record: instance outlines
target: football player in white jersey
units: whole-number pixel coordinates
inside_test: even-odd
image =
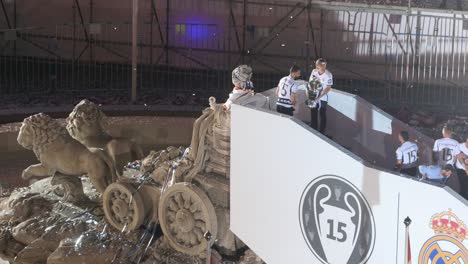
[[[436,140],[434,144],[433,151],[433,157],[434,163],[439,166],[443,166],[447,164],[451,164],[454,165],[455,159],[454,153],[459,144],[459,142],[453,139],[452,140],[452,135],[453,131],[451,127],[445,125],[442,131],[443,138]]]
[[[293,116],[294,111],[294,107],[296,103],[296,95],[298,88],[296,81],[301,75],[301,70],[297,65],[293,65],[290,69],[290,75],[286,76],[281,79],[276,90],[276,95],[278,99],[277,102],[277,112],[288,115]]]
[[[401,145],[396,151],[396,158],[397,162],[395,167],[400,170],[400,173],[405,174],[412,176],[417,177],[418,173],[418,148],[417,144],[413,143],[414,142],[409,141],[409,135],[407,131],[401,131],[399,135],[399,140]]]
[[[234,86],[233,90],[230,94],[229,97],[223,106],[225,110],[230,110],[231,104],[240,98],[249,94],[253,93],[253,88],[254,90],[253,84],[251,80],[253,72],[251,67],[247,65],[241,65],[233,70],[232,75],[232,81]]]
[[[327,120],[326,113],[329,98],[328,93],[331,91],[333,83],[333,76],[331,72],[327,70],[327,63],[322,57],[315,62],[316,68],[312,72],[309,79],[309,82],[315,78],[319,80],[322,85],[315,100],[317,107],[311,109],[311,127],[317,130],[318,126],[318,115],[320,112],[320,126],[318,130],[323,134],[324,134],[326,127]]]
[[[466,199],[468,200],[468,137],[467,137],[465,142],[458,145],[457,149],[455,150],[454,154],[456,157],[456,166],[458,177],[459,175],[462,191],[462,196]]]

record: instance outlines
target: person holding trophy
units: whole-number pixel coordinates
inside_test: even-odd
[[[324,134],[326,128],[327,120],[326,112],[329,98],[328,93],[331,91],[333,83],[333,76],[331,72],[327,70],[327,62],[322,57],[315,62],[316,69],[313,70],[310,76],[309,83],[309,87],[307,91],[308,101],[307,99],[306,104],[311,110],[311,127],[320,132]],[[320,128],[318,125],[318,116],[320,113]]]

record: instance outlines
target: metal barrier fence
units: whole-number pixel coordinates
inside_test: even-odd
[[[231,89],[231,70],[240,63],[249,63],[254,69],[253,80],[257,90],[261,91],[274,87],[282,76],[286,75],[290,66],[295,63],[303,67],[303,75],[306,79],[314,59],[325,56],[335,77],[335,88],[359,94],[372,102],[383,104],[406,104],[436,107],[450,111],[454,108],[462,109],[468,105],[466,57],[468,53],[468,23],[463,13],[449,13],[409,9],[403,11],[382,6],[368,10],[347,1],[352,8],[343,8],[314,0],[309,5],[302,2],[276,3],[265,1],[198,0],[200,16],[207,16],[201,23],[180,14],[196,7],[191,0],[178,0],[173,2],[158,1],[140,21],[138,51],[138,91],[140,100],[151,98],[173,98],[181,95],[206,97],[214,95],[223,100]],[[66,100],[78,96],[114,96],[123,99],[128,98],[131,81],[131,24],[124,22],[101,22],[85,23],[75,5],[74,12],[74,23],[61,24],[54,27],[0,30],[0,88],[3,95],[52,95]],[[166,15],[170,6],[170,20]]]
[[[468,10],[468,2],[461,0],[364,0],[366,1],[358,0],[336,0],[333,2],[350,3],[362,3],[374,5],[402,6],[406,7],[410,6],[414,7],[436,9],[445,9],[452,10],[450,9],[461,10]]]
[[[468,91],[465,85],[467,80],[466,59],[468,52],[467,24],[462,15],[441,16],[419,12],[413,15],[386,14],[365,12],[330,11],[324,14],[326,22],[341,21],[341,25],[334,27],[324,35],[323,43],[331,43],[323,48],[322,54],[327,54],[336,61],[338,76],[359,76],[363,79],[374,80],[373,84],[354,87],[360,90],[370,88],[362,93],[369,97],[380,96],[384,100],[394,103],[408,103],[408,104],[455,107],[468,104]],[[374,95],[370,94],[372,90],[382,90]]]

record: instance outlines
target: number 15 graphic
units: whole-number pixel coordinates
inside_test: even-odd
[[[346,228],[346,224],[341,222],[338,222],[336,233],[337,233],[341,234],[341,238],[338,238],[334,235],[335,231],[334,226],[335,228],[334,221],[335,220],[329,219],[328,218],[327,223],[329,224],[330,230],[329,228],[329,233],[326,237],[333,240],[337,240],[338,242],[342,242],[346,241],[347,237],[347,234],[346,231],[342,228]]]

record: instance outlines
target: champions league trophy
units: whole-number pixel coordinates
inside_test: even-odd
[[[315,77],[308,83],[308,84],[306,92],[307,96],[308,99],[305,102],[306,106],[311,109],[316,107],[317,105],[317,103],[315,103],[315,100],[321,91],[322,89],[322,85],[320,81],[320,80]]]
[[[315,224],[318,225],[316,228],[323,250],[327,263],[349,263],[351,257],[355,248],[362,221],[361,216],[362,210],[358,198],[354,193],[348,192],[343,194],[341,188],[335,188],[333,193],[328,185],[322,184],[316,189],[314,195],[314,200],[319,199],[318,203],[314,203],[314,211],[319,213],[315,214]],[[324,198],[317,197],[320,190],[326,190],[327,194]],[[332,205],[334,203],[342,204],[345,209]],[[355,208],[349,203],[352,199],[356,205]]]

